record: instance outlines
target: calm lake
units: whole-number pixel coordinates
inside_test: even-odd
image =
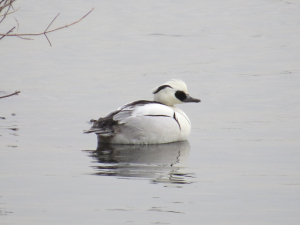
[[[300,8],[300,2],[295,0],[269,0],[157,1],[119,1],[48,0],[40,1],[15,1],[14,7],[20,9],[6,18],[0,25],[0,33],[5,33],[19,22],[16,33],[34,33],[43,32],[56,15],[61,13],[51,26],[52,29],[74,22],[94,8],[93,12],[84,19],[73,26],[48,34],[52,47],[44,36],[34,36],[32,40],[23,40],[16,37],[5,37],[0,42],[0,97],[21,90],[19,95],[0,99],[0,225],[36,225],[115,224],[226,225],[298,225],[300,221]],[[138,146],[97,146],[97,139],[95,134],[83,134],[83,130],[90,129],[89,120],[102,117],[126,103],[136,100],[153,100],[152,89],[174,78],[185,80],[191,96],[202,99],[200,104],[187,104],[178,106],[188,115],[192,123],[192,131],[188,141],[162,145]]]

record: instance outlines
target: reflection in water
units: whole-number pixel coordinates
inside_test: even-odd
[[[18,141],[18,132],[19,128],[18,127],[18,123],[16,120],[16,115],[17,114],[13,113],[4,112],[4,114],[0,114],[0,149],[7,147],[15,148],[18,147],[16,144]]]
[[[115,176],[125,178],[150,178],[155,183],[174,183],[181,184],[192,183],[188,179],[193,178],[192,174],[182,172],[186,169],[182,166],[189,154],[190,146],[187,141],[173,143],[156,145],[115,145],[99,143],[97,150],[87,150],[92,158],[96,159],[97,165],[92,167],[97,171],[95,175],[106,176]]]

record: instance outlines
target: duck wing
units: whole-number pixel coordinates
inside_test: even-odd
[[[88,133],[95,133],[98,135],[106,137],[110,137],[115,135],[118,129],[117,130],[118,125],[126,124],[127,119],[131,117],[148,116],[164,116],[173,117],[174,111],[169,107],[161,103],[153,101],[141,100],[139,101],[131,102],[121,107],[117,110],[112,112],[105,117],[97,120],[91,120],[93,123],[92,127],[88,130],[83,132]]]

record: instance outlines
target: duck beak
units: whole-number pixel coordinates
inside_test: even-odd
[[[182,101],[185,102],[194,102],[197,103],[202,101],[199,99],[194,98],[187,94],[187,98]]]

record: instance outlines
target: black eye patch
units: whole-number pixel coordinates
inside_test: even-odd
[[[181,101],[185,100],[187,97],[187,95],[182,91],[176,91],[175,95],[177,99],[179,99]]]
[[[156,91],[153,92],[153,94],[155,94],[159,92],[161,90],[168,87],[171,88],[173,88],[169,85],[163,85],[159,87],[158,87]]]

